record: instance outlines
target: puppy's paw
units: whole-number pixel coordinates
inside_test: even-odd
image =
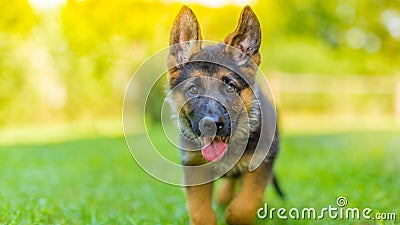
[[[191,217],[190,222],[191,225],[216,225],[217,223],[217,218],[215,212],[211,210],[207,211],[199,212],[193,214]]]
[[[228,207],[226,211],[225,217],[227,224],[232,225],[250,225],[254,223],[255,215],[252,209],[246,205],[246,202],[236,198],[231,203]]]

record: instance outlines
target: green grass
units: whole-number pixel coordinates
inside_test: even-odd
[[[90,139],[72,140],[58,143],[44,144],[3,145],[0,150],[0,224],[178,224],[188,224],[188,217],[186,209],[184,192],[181,188],[162,183],[148,176],[133,160],[122,137],[96,137]],[[276,171],[287,198],[283,202],[269,186],[264,199],[272,207],[284,207],[288,209],[292,207],[313,207],[320,209],[329,205],[336,206],[336,197],[345,196],[348,200],[348,207],[372,208],[376,212],[395,212],[399,218],[400,182],[400,132],[393,131],[363,132],[336,133],[324,135],[309,134],[305,135],[292,134],[282,136],[282,150],[276,164]],[[272,221],[259,219],[258,224],[305,224],[305,221],[282,220],[276,218]],[[353,224],[357,221],[333,220],[326,219],[322,221],[327,224]],[[223,217],[223,209],[216,206],[220,221]],[[381,221],[375,224],[395,224],[389,221]],[[374,224],[374,221],[364,221],[359,224]],[[321,224],[321,221],[310,221],[309,224]],[[138,140],[144,137],[137,136]]]

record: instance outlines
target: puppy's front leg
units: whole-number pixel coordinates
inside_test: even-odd
[[[190,220],[192,225],[216,225],[217,221],[215,213],[212,208],[212,195],[213,183],[212,182],[205,184],[196,186],[192,186],[186,187],[186,193],[187,197]]]
[[[232,201],[228,207],[226,213],[226,220],[228,224],[253,224],[256,214],[256,212],[259,207],[267,184],[271,173],[272,169],[270,165],[262,164],[254,171],[250,172],[246,172],[243,176],[243,181],[242,186],[238,194]]]

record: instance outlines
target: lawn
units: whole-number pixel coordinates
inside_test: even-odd
[[[147,175],[133,160],[122,136],[112,137],[99,136],[95,137],[40,144],[17,144],[0,146],[0,224],[179,224],[188,224],[188,217],[185,205],[185,197],[182,188],[162,183]],[[400,131],[359,131],[357,132],[336,132],[324,134],[282,134],[282,150],[276,164],[276,172],[286,196],[286,200],[281,200],[272,187],[268,188],[264,200],[271,207],[297,208],[312,207],[318,210],[329,205],[336,206],[336,199],[340,196],[345,196],[348,201],[348,207],[369,208],[373,209],[372,215],[377,212],[396,212],[397,221],[339,220],[326,219],[306,222],[302,220],[284,220],[277,218],[256,221],[260,224],[345,224],[395,224],[399,222],[400,188]],[[223,217],[223,209],[216,207],[220,221]],[[137,136],[138,141],[144,137]]]

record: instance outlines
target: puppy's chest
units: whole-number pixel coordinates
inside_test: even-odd
[[[226,170],[223,171],[229,171],[223,176],[226,177],[238,177],[248,170],[249,165],[250,161],[250,158],[246,157],[242,157],[233,167],[230,165],[216,166],[216,168],[217,170],[222,168]],[[222,167],[226,166],[225,167],[225,168]]]

